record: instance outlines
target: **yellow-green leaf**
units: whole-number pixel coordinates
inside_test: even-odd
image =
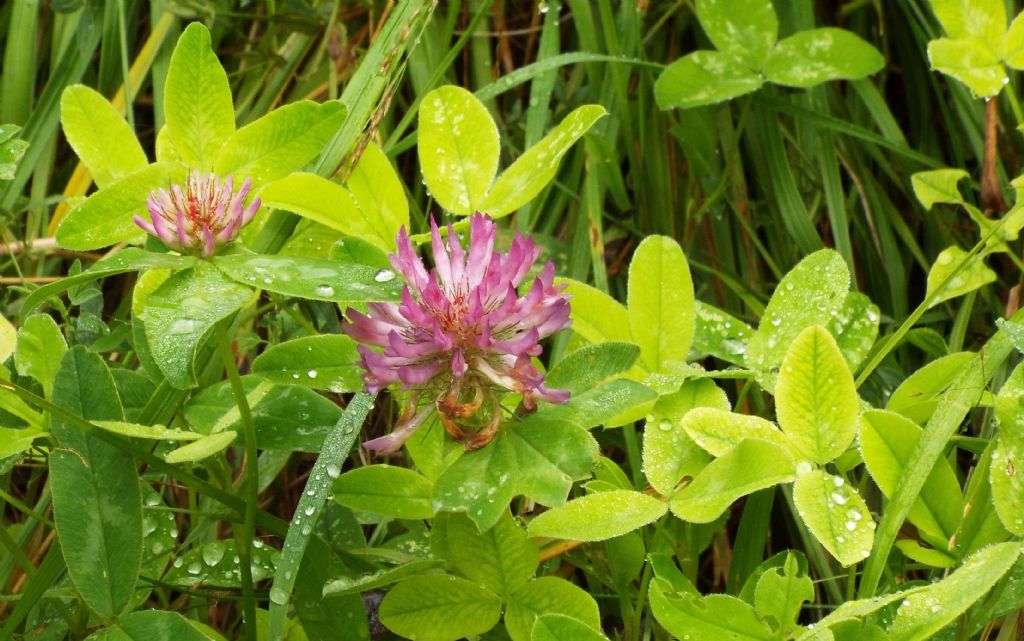
[[[821,326],[814,325],[803,331],[792,344],[783,362],[776,386],[776,408],[779,425],[789,438],[795,450],[802,456],[823,465],[836,458],[848,448],[856,434],[859,400],[852,375],[840,350],[829,332]]]

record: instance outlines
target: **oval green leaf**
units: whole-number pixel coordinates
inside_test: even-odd
[[[64,90],[61,99],[61,123],[69,144],[89,170],[98,187],[102,188],[146,166],[147,158],[132,129],[125,120],[103,96],[94,90],[83,85],[73,85]]]
[[[788,450],[793,449],[789,439],[775,424],[760,417],[752,415],[739,414],[717,408],[708,407],[694,409],[686,414],[681,423],[682,427],[695,443],[713,456],[720,457],[725,455],[744,439],[757,439],[774,443]]]
[[[267,207],[289,211],[346,234],[353,235],[365,235],[372,232],[369,221],[365,220],[350,192],[339,184],[315,174],[303,172],[296,172],[267,184],[260,192],[261,202]]]
[[[842,29],[827,27],[800,32],[779,42],[768,56],[764,68],[765,75],[770,82],[795,87],[810,87],[826,81],[839,79],[852,80],[863,78],[880,70],[886,61],[877,49],[853,33]]]
[[[142,561],[142,501],[135,461],[124,451],[54,417],[52,430],[60,445],[49,454],[49,473],[57,535],[71,581],[89,608],[105,619],[114,618],[123,612],[132,597]],[[54,404],[88,420],[123,420],[123,414],[113,378],[102,358],[79,345],[64,354],[54,380]]]
[[[295,339],[274,345],[255,358],[252,364],[252,372],[269,381],[281,385],[296,385],[339,393],[359,391],[363,386],[363,369],[358,365],[359,357],[355,342],[344,334],[324,334]]]
[[[794,484],[793,497],[800,517],[814,536],[844,567],[858,562],[869,556],[873,542],[875,525],[867,506],[856,490],[852,488],[841,478],[820,470],[811,470],[799,476]]]
[[[392,163],[382,150],[372,141],[367,144],[347,180],[348,185],[360,213],[372,231],[366,236],[386,250],[394,251],[396,247],[396,235],[402,226],[409,227],[409,206],[404,187]]]
[[[540,141],[528,149],[499,176],[488,193],[479,209],[495,218],[501,217],[518,209],[531,200],[554,179],[562,158],[576,141],[580,138],[601,118],[608,113],[600,105],[584,105],[572,111]]]
[[[228,279],[217,270],[204,263],[194,268],[174,273],[148,297],[145,308],[141,315],[152,356],[171,384],[181,389],[185,389],[195,384],[194,360],[197,347],[204,336],[220,321],[236,311],[253,297],[251,290]]]
[[[568,390],[574,395],[594,388],[629,370],[639,355],[639,347],[635,344],[623,342],[603,342],[595,345],[588,345],[576,350],[558,362],[547,374],[545,384],[550,388]]]
[[[860,421],[860,448],[866,467],[880,489],[887,497],[891,497],[904,473],[905,463],[910,457],[921,437],[922,429],[903,415],[881,409],[865,412]],[[948,542],[959,529],[963,512],[963,501],[960,487],[953,469],[944,457],[940,457],[924,484],[917,498],[907,513],[907,519],[924,533],[940,541]]]
[[[441,575],[423,575],[409,578],[395,586],[385,597],[380,606],[379,613],[381,622],[395,634],[419,641],[451,641],[488,631],[498,622],[501,611],[501,600],[497,595],[474,583],[458,577]]]
[[[641,347],[641,358],[649,372],[665,371],[668,361],[685,362],[693,339],[695,319],[693,285],[686,258],[680,246],[671,238],[656,235],[645,238],[637,248],[629,267],[627,306],[631,332],[634,340]]]
[[[507,603],[505,615],[505,626],[513,641],[530,641],[533,628],[539,617],[554,613],[572,617],[593,629],[600,629],[600,613],[597,603],[589,593],[566,580],[555,576],[544,576],[530,582],[514,593]]]
[[[494,216],[495,212],[483,207],[484,199],[497,171],[500,153],[500,142],[497,127],[483,103],[470,92],[460,87],[445,86],[434,90],[424,96],[419,109],[418,152],[421,170],[427,187],[434,199],[446,210],[459,215],[468,215],[476,211],[485,211]]]
[[[429,519],[434,515],[431,505],[432,483],[425,477],[414,471],[404,468],[381,464],[360,467],[345,473],[335,480],[333,488],[334,500],[338,503],[347,507],[372,513],[404,519]]]
[[[146,200],[152,190],[176,183],[182,183],[187,171],[182,165],[170,162],[158,162],[144,167],[135,172],[121,178],[94,193],[70,211],[57,230],[56,237],[61,246],[74,250],[94,250],[116,243],[142,238],[144,233],[133,221],[133,215],[146,213]]]
[[[249,287],[263,289],[290,296],[333,302],[378,301],[399,300],[403,282],[392,269],[378,269],[373,267],[295,256],[279,256],[244,254],[217,256],[213,263],[230,278]]]
[[[832,335],[823,327],[815,325],[802,332],[792,344],[782,364],[775,390],[778,422],[799,455],[823,465],[835,459],[847,449],[856,435],[859,409],[859,399],[852,375]]]
[[[316,157],[340,127],[345,118],[345,106],[334,100],[323,103],[297,101],[281,107],[238,130],[224,144],[216,158],[215,171],[220,176],[233,175],[237,185],[249,177],[256,187],[276,180],[302,168]]]
[[[538,547],[528,539],[526,533],[515,522],[507,511],[500,520],[488,530],[480,532],[472,521],[464,515],[454,514],[447,519],[442,532],[432,530],[431,537],[444,535],[448,559],[454,569],[465,577],[506,598],[527,583],[536,571],[538,564]]]
[[[14,364],[19,375],[33,377],[42,386],[46,397],[52,399],[52,391],[55,377],[61,365],[63,357],[68,348],[62,332],[52,317],[46,314],[36,314],[25,320],[17,333],[17,340],[14,352]]]
[[[658,107],[664,110],[673,108],[686,109],[719,103],[754,91],[761,87],[763,80],[760,74],[750,70],[727,54],[716,51],[701,50],[691,53],[673,62],[659,75],[655,83],[655,97]]]
[[[166,77],[164,106],[168,141],[182,162],[197,170],[209,170],[222,146],[235,131],[234,111],[231,93],[226,74],[211,46],[210,34],[206,26],[199,22],[192,22],[183,32],[172,54]]]
[[[695,476],[693,481],[670,500],[669,506],[673,513],[685,521],[696,523],[709,523],[715,520],[737,499],[753,492],[793,480],[795,476],[795,463],[786,449],[774,443],[751,439],[744,439],[725,455],[712,461]]]
[[[653,522],[665,514],[667,508],[664,502],[654,497],[638,492],[627,490],[613,490],[585,496],[543,513],[531,521],[529,529],[530,536],[585,541],[601,541],[625,534]]]
[[[846,263],[837,251],[825,249],[813,253],[803,259],[782,278],[769,301],[756,332],[749,342],[746,354],[746,364],[754,370],[766,371],[779,365],[797,335],[811,325],[826,325],[832,317],[832,313],[841,309],[849,291],[850,277]]]
[[[532,632],[531,641],[561,641],[569,638],[575,641],[608,641],[607,637],[594,628],[575,618],[561,614],[547,614],[539,617],[535,623]]]

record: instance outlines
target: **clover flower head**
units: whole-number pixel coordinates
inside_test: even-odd
[[[152,191],[147,201],[149,221],[139,215],[134,216],[134,222],[145,231],[157,237],[169,248],[185,253],[211,257],[219,247],[235,239],[243,227],[251,221],[261,204],[260,198],[254,198],[248,207],[244,207],[244,201],[251,188],[251,180],[247,178],[238,190],[234,191],[233,179],[230,175],[223,181],[213,173],[204,175],[197,171],[191,171],[185,181],[184,189],[179,185],[171,185],[169,190],[161,189]]]
[[[370,303],[367,315],[348,308],[343,330],[358,342],[367,390],[374,393],[393,383],[411,391],[408,403],[392,433],[364,444],[366,448],[387,452],[397,450],[436,408],[442,425],[457,440],[467,439],[467,429],[476,432],[467,443],[468,450],[484,446],[496,435],[501,419],[498,394],[508,390],[522,395],[521,411],[534,411],[538,399],[561,404],[568,400],[568,392],[546,388],[543,375],[532,365],[531,358],[541,354],[540,340],[571,325],[568,297],[562,293],[564,286],[553,285],[554,265],[550,261],[522,297],[516,291],[541,253],[531,240],[517,233],[508,252],[495,251],[496,225],[489,217],[478,213],[470,218],[470,240],[467,254],[450,224],[445,242],[435,222],[431,220],[431,237],[435,268],[428,271],[416,253],[404,226],[397,235],[397,253],[390,256],[391,263],[406,279],[401,303]],[[434,401],[420,409],[420,398]]]

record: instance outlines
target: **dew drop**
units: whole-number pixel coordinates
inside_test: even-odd
[[[388,282],[394,279],[396,275],[394,271],[390,269],[385,268],[377,272],[374,276],[374,281],[381,283]]]
[[[288,593],[281,588],[276,586],[271,588],[269,595],[271,601],[278,605],[286,605],[288,601]]]

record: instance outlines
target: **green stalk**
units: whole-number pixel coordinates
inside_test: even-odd
[[[258,504],[258,455],[255,429],[245,392],[231,348],[231,341],[227,331],[223,324],[217,324],[217,331],[219,351],[240,413],[245,451],[245,464],[240,475],[243,499],[245,503],[244,516],[241,528],[236,530],[236,546],[240,560],[241,580],[243,596],[243,617],[245,632],[245,638],[249,641],[256,641],[256,600],[251,569],[252,543],[255,530],[255,521]]]
[[[0,74],[0,122],[24,125],[31,111],[33,98],[36,68],[35,51],[40,9],[38,0],[14,0],[12,8],[3,58],[2,74]]]

